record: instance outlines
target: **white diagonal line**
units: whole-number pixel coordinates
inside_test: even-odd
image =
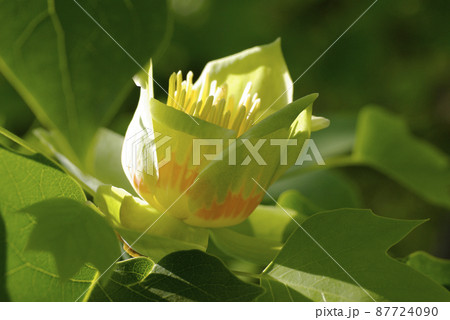
[[[128,51],[123,48],[121,44],[112,37],[101,25],[84,7],[79,4],[77,0],[73,0],[78,7],[107,35],[136,65],[140,67],[140,69],[146,73],[150,79],[154,82],[166,93],[168,97],[174,101],[176,101],[174,97],[170,96],[168,92],[151,76],[149,74],[136,60]],[[186,113],[198,126],[199,124],[190,114]],[[177,103],[177,107],[178,107],[184,111],[184,108]]]
[[[359,282],[341,266],[336,260],[314,237],[295,220],[290,213],[275,200],[254,178],[251,179],[276,203],[277,207],[278,206],[295,222],[298,226],[322,251],[328,255],[339,268],[342,269],[349,278],[368,296],[375,302],[377,302],[376,301],[370,293],[358,283]]]
[[[140,240],[144,234],[146,234],[156,223],[162,216],[164,216],[167,211],[171,209],[174,204],[183,196],[184,196],[189,189],[198,181],[198,177],[174,202],[153,222],[145,231],[141,233],[137,239],[129,245],[130,248]],[[91,287],[96,285],[96,284],[105,273],[121,258],[122,258],[125,253],[124,251],[103,273],[96,279],[95,280],[75,301],[76,302],[84,295],[85,295],[87,291],[91,289]]]
[[[291,86],[280,95],[268,108],[264,110],[264,112],[252,123],[252,127],[273,105],[286,93],[286,92],[292,89],[296,82],[300,79],[319,61],[334,45],[344,34],[348,32],[349,29],[353,27],[372,7],[379,0],[375,0],[354,22],[329,46],[321,55],[319,55],[317,59],[313,61],[305,71],[293,82]]]

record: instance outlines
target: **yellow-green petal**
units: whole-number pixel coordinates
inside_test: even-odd
[[[292,102],[293,98],[293,90],[292,81],[281,50],[281,40],[279,38],[270,44],[254,47],[233,55],[211,61],[206,65],[199,79],[195,85],[200,88],[208,73],[210,81],[216,80],[218,87],[226,83],[228,87],[228,94],[233,95],[235,99],[240,99],[248,82],[252,82],[250,94],[258,93],[261,100],[261,104],[259,112],[255,115],[255,120],[259,121]]]
[[[115,229],[132,248],[139,253],[147,256],[156,261],[168,254],[177,251],[195,249],[205,251],[207,247],[209,234],[207,230],[190,226],[175,218],[163,212],[160,212],[153,208],[143,201],[132,196],[124,190],[106,185],[99,187],[93,201],[98,205],[101,211],[112,223]]]
[[[190,197],[203,202],[206,208],[214,208],[215,203],[224,204],[231,201],[241,201],[243,205],[252,207],[252,210],[242,210],[242,215],[232,216],[222,213],[211,214],[205,217],[199,216],[190,217],[189,224],[213,227],[234,225],[246,219],[253,209],[257,206],[264,195],[264,190],[294,163],[306,139],[310,137],[311,115],[311,105],[318,96],[314,94],[302,98],[294,102],[257,124],[228,146],[222,155],[222,160],[212,161],[199,173],[197,181],[190,190]],[[295,139],[298,145],[288,148],[286,165],[280,166],[280,154],[274,151],[275,146],[270,144],[270,139]],[[259,150],[259,152],[266,164],[257,163],[247,151],[248,143],[255,145],[264,138],[265,142]],[[230,153],[235,151],[236,156],[235,164],[230,163]],[[247,165],[243,164],[248,155],[252,160]]]

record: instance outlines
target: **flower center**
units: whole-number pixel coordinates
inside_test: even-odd
[[[227,83],[217,88],[217,80],[211,81],[208,73],[206,76],[201,87],[196,87],[192,84],[193,74],[190,70],[185,80],[183,80],[181,70],[177,74],[173,73],[169,80],[169,88],[167,105],[193,116],[225,128],[235,130],[239,136],[249,128],[253,123],[256,113],[259,111],[260,101],[256,92],[252,97],[250,93],[252,83],[248,82],[238,102],[233,95],[228,95],[227,88]]]

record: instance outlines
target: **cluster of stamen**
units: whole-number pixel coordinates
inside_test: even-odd
[[[250,93],[252,83],[248,82],[241,96],[239,101],[236,102],[233,95],[228,96],[227,87],[227,83],[217,88],[217,80],[211,81],[207,73],[201,87],[195,87],[192,82],[193,78],[193,74],[190,70],[187,75],[186,80],[183,80],[181,70],[177,74],[173,73],[169,80],[169,87],[167,105],[193,116],[225,128],[235,130],[240,135],[248,129],[253,123],[256,113],[259,111],[260,103],[257,93],[252,96]]]

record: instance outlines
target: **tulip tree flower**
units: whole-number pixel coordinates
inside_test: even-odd
[[[293,84],[282,54],[279,39],[271,44],[255,47],[227,57],[209,62],[196,82],[192,72],[188,72],[185,80],[181,71],[172,74],[169,80],[167,101],[162,102],[153,98],[153,81],[150,68],[149,73],[134,78],[141,91],[138,107],[126,133],[122,153],[122,162],[125,173],[138,194],[152,207],[191,226],[213,228],[236,225],[245,220],[261,202],[267,188],[295,162],[305,140],[310,137],[311,131],[327,127],[328,120],[311,116],[312,103],[318,95],[312,94],[293,102]],[[281,164],[280,154],[271,141],[282,141],[289,138],[292,142],[287,147],[285,163]]]
[[[141,91],[137,109],[127,130],[122,149],[122,164],[126,175],[141,199],[134,197],[124,190],[109,186],[100,186],[94,200],[119,233],[122,239],[136,251],[157,260],[174,251],[191,249],[206,250],[210,235],[220,247],[232,250],[231,243],[243,245],[241,252],[254,254],[256,261],[266,261],[280,245],[281,234],[274,234],[265,248],[258,239],[249,242],[227,228],[241,223],[252,214],[249,220],[258,224],[273,218],[273,226],[289,223],[290,219],[278,208],[259,205],[267,188],[291,166],[295,163],[305,141],[313,131],[326,127],[329,123],[327,119],[312,116],[312,105],[318,94],[311,94],[293,102],[293,85],[282,54],[279,39],[271,44],[255,47],[227,57],[209,62],[196,82],[192,72],[188,72],[185,80],[181,72],[170,76],[166,100],[160,102],[154,98],[151,63],[147,73],[141,72],[134,79]]]

